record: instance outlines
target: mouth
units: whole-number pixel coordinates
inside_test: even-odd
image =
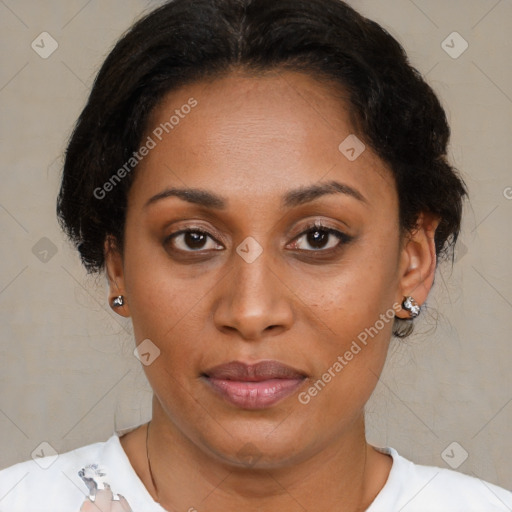
[[[305,373],[276,361],[267,360],[251,365],[236,361],[226,363],[212,368],[204,372],[201,377],[213,392],[222,397],[232,404],[243,409],[262,409],[267,408],[295,393],[308,377]]]

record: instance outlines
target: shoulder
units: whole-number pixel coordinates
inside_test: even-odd
[[[95,464],[101,459],[106,447],[116,442],[115,435],[106,442],[101,442],[81,447],[75,450],[51,456],[44,456],[44,449],[39,458],[36,453],[34,460],[19,463],[0,471],[0,510],[7,510],[11,512],[26,512],[30,510],[54,512],[78,510],[88,494],[88,489],[83,480],[79,475],[79,471],[86,466]]]
[[[392,448],[377,449],[392,456],[393,460],[393,465],[386,484],[370,507],[367,512],[378,512],[390,510],[400,510],[404,512],[508,512],[512,511],[512,493],[504,489],[483,480],[447,469],[443,468],[415,464],[401,456]]]

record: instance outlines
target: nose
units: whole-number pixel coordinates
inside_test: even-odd
[[[219,285],[213,313],[213,318],[216,328],[225,333],[235,333],[245,340],[259,340],[265,337],[279,334],[287,331],[292,325],[294,316],[293,309],[293,293],[283,281],[276,268],[272,268],[264,252],[254,262],[248,263],[237,254],[233,255],[232,272]]]

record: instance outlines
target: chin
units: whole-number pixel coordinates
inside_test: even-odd
[[[295,423],[282,411],[280,420],[271,422],[258,420],[244,421],[238,421],[233,424],[222,422],[223,428],[221,433],[217,428],[216,435],[211,435],[212,431],[207,429],[208,435],[201,435],[201,443],[204,449],[231,467],[242,468],[253,470],[265,470],[291,467],[308,459],[322,449],[326,436],[320,435],[315,437],[314,432],[305,422],[299,425]]]

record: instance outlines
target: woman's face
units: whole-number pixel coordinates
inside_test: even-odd
[[[205,453],[236,464],[249,455],[266,467],[297,462],[323,450],[360,423],[365,405],[379,377],[388,349],[395,303],[401,301],[405,260],[399,232],[397,191],[391,173],[368,147],[361,153],[344,103],[331,88],[301,74],[285,72],[261,77],[233,75],[212,82],[193,84],[168,95],[152,115],[143,142],[153,146],[140,163],[129,196],[123,260],[116,266],[114,255],[109,258],[109,270],[128,302],[137,344],[149,339],[160,351],[160,355],[144,368],[170,429],[184,436]],[[149,363],[157,353],[150,343],[145,359]]]

